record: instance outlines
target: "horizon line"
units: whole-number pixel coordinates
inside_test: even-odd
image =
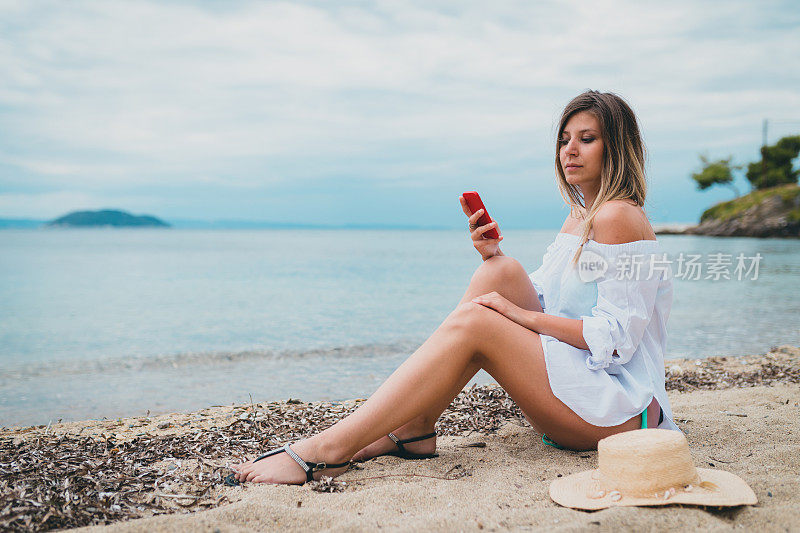
[[[156,228],[160,229],[317,229],[321,230],[352,229],[418,230],[454,230],[461,229],[460,225],[445,226],[441,225],[413,225],[370,223],[356,223],[333,225],[327,225],[297,222],[278,222],[258,220],[238,219],[166,219],[160,219],[170,224],[170,228]],[[111,226],[101,226],[48,228],[46,224],[56,219],[11,218],[0,217],[0,229],[97,229]],[[696,225],[697,222],[675,221],[671,222],[651,222],[655,229],[674,226]],[[511,230],[557,230],[561,226],[536,227],[532,226],[510,225],[505,228]],[[146,229],[149,227],[139,227],[131,226],[132,229]],[[124,229],[129,227],[121,226],[114,229]]]

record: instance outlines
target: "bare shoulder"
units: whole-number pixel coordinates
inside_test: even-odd
[[[656,236],[643,210],[638,206],[629,201],[621,200],[611,200],[602,205],[593,220],[592,227],[594,234],[594,240],[599,243],[610,244],[618,244],[642,240],[655,240]]]

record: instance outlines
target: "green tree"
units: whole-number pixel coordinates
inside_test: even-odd
[[[790,183],[797,183],[800,170],[793,170],[792,162],[800,152],[800,136],[789,136],[781,139],[774,145],[761,147],[762,160],[749,164],[746,176],[755,189],[762,189]]]
[[[741,170],[743,166],[732,165],[732,155],[727,158],[714,161],[710,161],[707,155],[700,154],[702,169],[698,172],[691,175],[696,182],[699,190],[704,190],[714,185],[724,185],[732,188],[737,198],[740,196],[738,189],[733,184],[733,170]]]

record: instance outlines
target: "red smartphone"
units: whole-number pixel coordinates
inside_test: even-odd
[[[487,211],[478,193],[474,191],[463,192],[463,196],[470,210],[473,214],[480,209],[485,210],[476,223],[479,227],[490,223],[492,220]],[[482,237],[493,239],[499,239],[499,234],[496,227],[484,232]]]

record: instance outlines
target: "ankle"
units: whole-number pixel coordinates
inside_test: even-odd
[[[352,458],[355,453],[347,447],[339,444],[333,439],[326,436],[324,431],[308,440],[315,440],[313,444],[317,462],[322,461],[329,463],[340,463],[348,461]]]
[[[417,418],[400,427],[397,431],[408,437],[414,437],[435,432],[435,421],[428,420],[420,418]]]

